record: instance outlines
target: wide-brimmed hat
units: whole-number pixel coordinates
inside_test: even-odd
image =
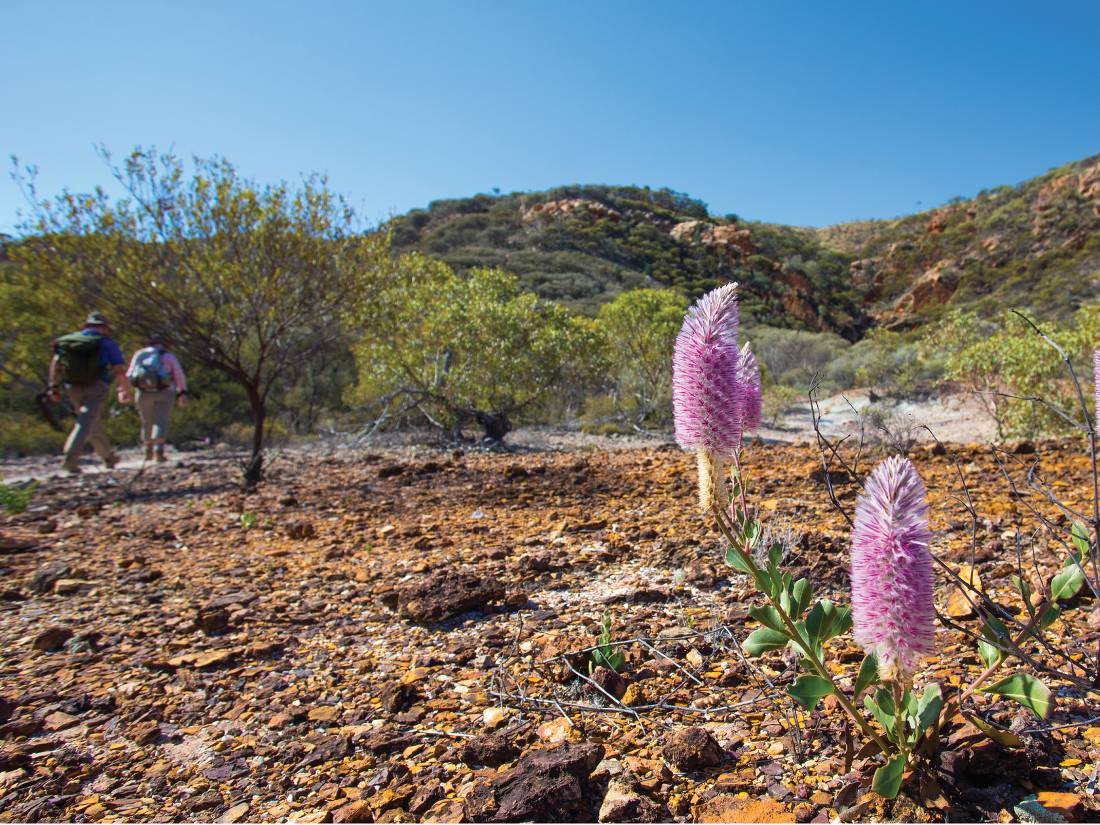
[[[86,326],[109,326],[109,322],[106,316],[99,312],[91,312],[84,322]]]

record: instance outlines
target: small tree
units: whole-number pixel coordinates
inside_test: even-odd
[[[963,346],[956,346],[946,363],[946,377],[958,381],[979,399],[997,424],[999,439],[1010,436],[1023,437],[1074,431],[1073,411],[1077,402],[1076,391],[1065,372],[1059,353],[1031,330],[1028,321],[1013,313],[1006,313],[996,327],[973,326],[971,334],[962,337]],[[1100,307],[1100,303],[1082,307],[1067,324],[1041,324],[1040,329],[1066,350],[1081,374],[1088,374],[1088,362],[1100,336]]]
[[[300,365],[324,354],[341,338],[350,309],[370,296],[376,260],[388,252],[385,237],[360,235],[354,211],[328,189],[325,178],[308,177],[295,189],[284,183],[262,186],[242,177],[225,159],[197,160],[190,176],[177,156],[138,149],[111,170],[129,196],[114,202],[101,189],[88,196],[64,192],[54,200],[37,200],[32,175],[22,180],[37,211],[15,253],[15,259],[39,284],[53,284],[112,315],[118,328],[143,334],[166,333],[184,356],[223,372],[241,386],[248,400],[253,424],[252,452],[244,477],[251,484],[261,479],[270,394]],[[101,155],[110,167],[110,156],[101,148]]]
[[[616,384],[616,395],[620,406],[627,398],[634,403],[639,423],[656,413],[670,409],[671,363],[673,344],[681,325],[688,301],[677,291],[666,289],[638,289],[623,293],[599,309],[598,322],[606,341],[609,368]]]
[[[487,436],[501,441],[510,430],[515,416],[532,412],[578,374],[585,374],[583,363],[599,349],[591,326],[558,305],[519,291],[517,277],[495,269],[476,269],[460,277],[447,264],[415,254],[402,256],[393,263],[387,287],[362,314],[364,337],[355,348],[360,378],[353,398],[380,408],[379,422],[416,415],[434,426],[456,432],[466,421],[477,420]]]

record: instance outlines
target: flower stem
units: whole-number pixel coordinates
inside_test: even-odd
[[[904,688],[899,682],[895,681],[892,685],[895,715],[895,741],[900,753],[903,757],[907,757],[907,748],[905,726],[905,714],[902,707],[904,699]]]
[[[817,656],[816,652],[808,641],[803,639],[793,621],[778,599],[768,595],[769,600],[781,618],[791,637],[802,649],[807,659],[820,676],[830,682],[838,702],[852,718],[864,734],[874,742],[884,754],[888,754],[890,749],[886,742],[871,728],[836,684],[832,676]],[[755,576],[763,574],[751,554],[751,548],[740,546],[725,523],[720,509],[717,505],[713,508],[717,525],[736,552],[740,553]]]

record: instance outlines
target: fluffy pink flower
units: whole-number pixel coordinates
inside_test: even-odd
[[[858,501],[851,539],[852,566],[851,574],[854,638],[864,649],[877,655],[880,672],[884,678],[904,681],[912,674],[921,658],[934,651],[933,569],[928,547],[931,537],[928,525],[925,487],[912,462],[896,455],[880,463],[871,474]]]
[[[739,371],[743,392],[742,404],[743,408],[743,430],[752,430],[760,426],[762,414],[762,400],[760,382],[760,373],[756,358],[747,341],[740,351]]]
[[[745,395],[738,338],[739,315],[735,284],[729,284],[705,294],[688,312],[675,342],[673,358],[673,404],[676,441],[686,450],[703,450],[725,457],[732,457],[738,449],[743,431]]]

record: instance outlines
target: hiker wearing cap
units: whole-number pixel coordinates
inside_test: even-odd
[[[70,473],[80,473],[79,461],[88,439],[109,469],[117,464],[117,455],[108,440],[103,426],[102,417],[113,379],[118,377],[118,402],[126,405],[132,401],[131,387],[124,370],[124,361],[119,345],[110,335],[110,324],[102,313],[94,312],[86,320],[82,330],[56,339],[53,344],[53,354],[49,369],[49,398],[59,402],[63,385],[77,414],[77,418],[64,446],[65,457],[62,468]]]
[[[135,352],[126,374],[136,391],[136,404],[142,423],[142,439],[145,446],[145,460],[166,461],[164,450],[168,432],[170,415],[174,405],[185,406],[187,394],[186,379],[179,361],[173,353],[167,350],[164,339],[160,336],[153,336],[148,339],[146,347]]]

